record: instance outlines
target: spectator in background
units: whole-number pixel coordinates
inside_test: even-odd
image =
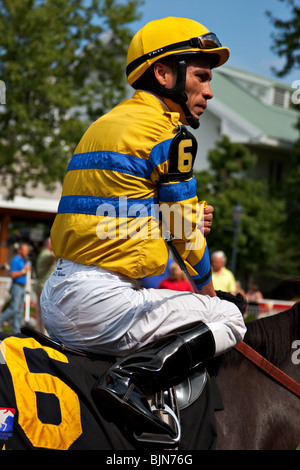
[[[11,265],[11,273],[12,283],[10,292],[11,294],[11,299],[9,305],[3,312],[0,318],[0,328],[2,328],[3,323],[8,320],[12,319],[12,333],[16,334],[20,333],[22,317],[24,310],[24,301],[26,290],[26,274],[31,268],[31,263],[27,259],[29,252],[29,245],[25,243],[20,243],[17,253],[12,260]]]
[[[236,291],[236,281],[234,276],[232,272],[226,267],[227,259],[225,254],[222,250],[213,252],[211,257],[212,275],[213,284],[216,291],[228,292],[235,295]]]
[[[240,293],[244,298],[246,294],[245,293],[244,288],[243,290],[241,282],[237,280],[236,283],[236,294]]]
[[[168,277],[169,273],[169,269],[171,265],[173,262],[172,258],[170,257],[167,263],[167,265],[165,271],[161,274],[154,276],[149,276],[145,277],[142,279],[142,283],[143,287],[148,288],[153,288],[157,289],[158,288],[160,283]]]
[[[262,300],[263,298],[263,296],[259,289],[258,285],[254,284],[251,284],[246,294],[246,299],[249,301],[255,301]]]
[[[36,295],[37,299],[36,306],[36,329],[42,333],[45,333],[45,329],[43,323],[41,312],[40,303],[40,298],[43,287],[45,282],[49,277],[53,271],[56,265],[57,260],[52,250],[51,241],[49,236],[45,241],[44,246],[37,258],[36,271],[37,276],[36,289]]]
[[[178,265],[177,263],[173,263],[170,265],[169,272],[169,277],[160,282],[158,289],[168,289],[178,291],[186,291],[193,292],[193,289],[190,283],[186,278],[183,271],[181,269]]]

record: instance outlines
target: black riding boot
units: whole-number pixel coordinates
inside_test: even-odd
[[[201,322],[197,327],[179,334],[172,334],[155,344],[153,348],[140,350],[117,361],[98,382],[94,388],[94,392],[101,401],[103,407],[110,407],[110,410],[119,416],[121,415],[135,427],[144,430],[161,433],[165,432],[173,433],[172,428],[152,413],[144,392],[149,391],[153,392],[166,389],[178,383],[185,378],[190,370],[204,361],[213,357],[215,352],[215,343],[211,330]]]

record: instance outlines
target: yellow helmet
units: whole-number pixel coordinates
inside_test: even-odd
[[[168,17],[159,20],[151,21],[136,33],[131,42],[128,51],[126,72],[128,81],[130,85],[143,75],[146,70],[157,60],[170,55],[206,54],[209,60],[214,59],[213,66],[217,67],[225,63],[229,59],[230,52],[227,47],[223,47],[215,34],[211,32],[203,25],[191,19],[172,17]]]

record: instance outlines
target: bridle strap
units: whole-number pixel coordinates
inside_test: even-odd
[[[234,347],[239,353],[240,353],[262,370],[268,375],[274,379],[291,392],[300,398],[300,384],[293,379],[278,368],[262,356],[247,344],[243,340]]]

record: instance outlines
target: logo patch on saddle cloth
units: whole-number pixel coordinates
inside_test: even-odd
[[[11,408],[0,407],[0,440],[7,440],[12,436],[15,413],[15,409]]]

